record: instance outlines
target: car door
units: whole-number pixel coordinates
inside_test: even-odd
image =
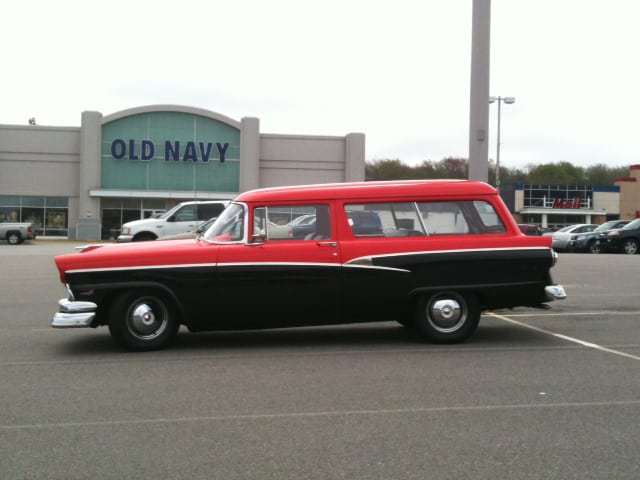
[[[218,260],[219,288],[220,292],[218,308],[240,328],[260,328],[297,325],[330,324],[338,321],[339,246],[336,237],[332,208],[329,203],[321,204],[261,205],[251,208],[250,242],[220,247]],[[298,215],[309,214],[311,210],[318,218],[316,231],[300,239],[290,237],[285,229],[272,227],[285,225]]]
[[[179,209],[166,221],[160,234],[162,236],[173,235],[193,231],[199,224],[197,213],[197,204],[188,204]]]

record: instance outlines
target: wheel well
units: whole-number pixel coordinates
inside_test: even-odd
[[[112,305],[116,298],[123,294],[138,290],[152,291],[159,295],[173,306],[179,323],[182,324],[187,324],[187,318],[183,307],[181,303],[172,291],[165,285],[153,284],[146,284],[124,285],[108,290],[99,298],[97,314],[99,323],[106,326],[109,322],[108,315]]]
[[[5,238],[8,238],[12,234],[17,234],[21,239],[22,237],[22,235],[20,231],[18,230],[10,230],[6,232]]]
[[[455,288],[440,287],[442,288],[417,289],[410,293],[410,303],[411,311],[413,311],[422,297],[430,297],[436,294],[448,291],[453,291],[464,296],[472,296],[483,310],[487,308],[487,299],[481,290],[472,288]]]
[[[158,238],[158,236],[152,232],[148,231],[144,231],[138,233],[133,236],[132,240],[134,241],[141,240],[146,238],[154,240]]]

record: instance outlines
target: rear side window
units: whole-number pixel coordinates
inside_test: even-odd
[[[219,216],[224,209],[224,204],[198,204],[198,220],[206,221],[212,218]]]
[[[484,201],[451,201],[447,202],[420,202],[365,204],[353,204],[345,206],[345,211],[353,234],[358,237],[367,236],[401,237],[410,236],[500,233],[505,231],[504,226],[492,205]]]
[[[449,202],[421,202],[417,204],[423,221],[429,235],[473,234],[494,233],[504,233],[505,229],[497,213],[490,203],[483,201],[453,201]]]
[[[345,206],[348,222],[355,236],[385,236],[389,237],[400,236],[424,236],[425,232],[419,217],[415,204],[409,203],[354,204]]]

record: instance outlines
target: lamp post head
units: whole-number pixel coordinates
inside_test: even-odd
[[[503,101],[507,104],[511,104],[515,103],[515,97],[503,97]]]
[[[495,102],[497,99],[498,101],[498,97],[490,96],[489,99],[489,104],[491,104]]]

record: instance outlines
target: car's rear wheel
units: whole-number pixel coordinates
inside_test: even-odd
[[[474,333],[478,325],[481,311],[476,296],[472,294],[463,294],[453,291],[442,291],[422,298],[417,302],[413,326],[422,337],[437,343],[455,343],[464,341]]]
[[[20,232],[15,231],[11,231],[6,234],[6,239],[9,245],[18,245],[22,243],[23,239],[20,233]]]
[[[589,244],[588,249],[588,251],[593,254],[597,254],[601,253],[601,250],[600,245],[597,241],[593,241]]]
[[[112,336],[117,342],[129,350],[144,351],[160,349],[169,345],[175,337],[179,327],[179,323],[175,306],[164,294],[151,290],[136,290],[117,297],[111,307],[109,315],[109,329]]]
[[[639,249],[639,245],[637,240],[633,239],[628,239],[624,241],[623,246],[623,250],[625,254],[637,254]]]

